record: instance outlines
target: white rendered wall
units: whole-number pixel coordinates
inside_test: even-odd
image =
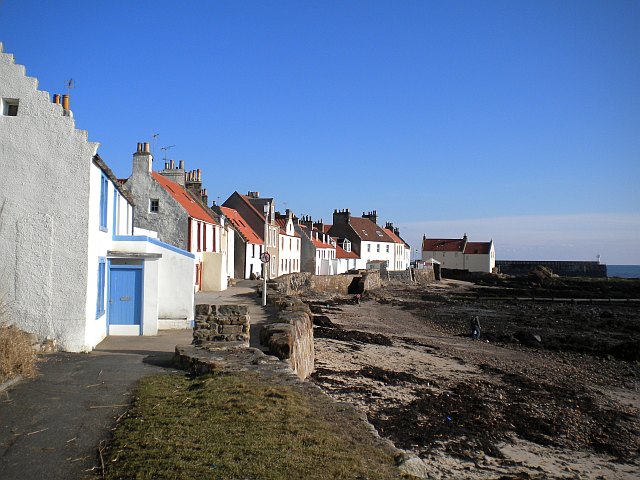
[[[264,248],[263,245],[259,245],[248,243],[246,243],[245,271],[245,279],[250,278],[251,270],[251,266],[253,266],[253,272],[257,275],[263,276],[262,266],[262,262],[260,260],[260,256],[262,253]]]
[[[358,266],[357,268],[364,269],[369,261],[374,260],[386,260],[388,263],[388,270],[396,270],[395,265],[395,261],[394,243],[382,242],[362,241],[361,244],[360,260],[357,262]],[[380,252],[376,251],[378,246],[380,247]],[[389,252],[385,251],[389,245]],[[371,251],[367,251],[369,245]]]
[[[429,251],[422,251],[422,261],[428,261],[431,257],[441,263],[441,268],[452,269],[459,269],[461,270],[466,268],[465,265],[464,255],[459,252],[451,252]]]
[[[145,297],[155,295],[157,304],[155,321],[145,315],[144,321],[146,325],[157,324],[157,329],[191,328],[194,316],[194,298],[193,289],[194,259],[176,251],[172,248],[164,247],[148,241],[125,241],[114,242],[112,250],[117,252],[130,253],[158,253],[162,255],[161,259],[154,261],[145,260]],[[157,289],[155,293],[147,288],[147,264],[156,263]]]
[[[3,171],[0,177],[0,296],[8,306],[9,322],[42,337],[54,338],[62,349],[70,351],[89,350],[93,345],[87,343],[86,326],[87,284],[95,285],[93,277],[89,278],[90,267],[87,254],[89,219],[89,173],[98,144],[88,141],[87,131],[77,130],[71,116],[64,116],[62,107],[51,103],[48,92],[37,90],[37,79],[25,76],[25,66],[15,64],[12,55],[4,54],[0,44],[0,98],[19,99],[18,116],[0,116],[0,161]]]
[[[300,270],[300,253],[301,239],[292,235],[279,234],[278,239],[278,249],[279,255],[277,267],[278,271],[277,276],[301,271]]]

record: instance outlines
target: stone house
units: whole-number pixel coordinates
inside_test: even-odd
[[[382,228],[377,225],[377,214],[376,210],[366,213],[361,217],[352,217],[348,208],[342,210],[334,210],[333,217],[333,223],[328,231],[329,235],[335,238],[340,242],[344,239],[348,239],[351,244],[352,251],[357,254],[356,269],[365,269],[367,264],[371,261],[376,260],[386,261],[386,269],[395,271],[394,241]]]
[[[488,242],[469,242],[466,233],[459,239],[442,239],[428,238],[424,234],[422,245],[422,260],[425,261],[435,260],[441,264],[441,268],[445,269],[466,270],[470,272],[481,272],[492,273],[495,269],[495,248],[492,240]]]
[[[164,319],[189,325],[193,319],[193,292],[181,290],[177,282],[193,268],[193,256],[149,237],[133,236],[134,203],[130,194],[123,189],[107,165],[97,153],[98,143],[88,141],[88,132],[76,129],[68,96],[55,95],[52,103],[47,92],[39,90],[37,79],[26,76],[25,66],[15,64],[13,56],[4,52],[0,42],[0,165],[10,166],[11,174],[0,175],[0,296],[9,322],[42,338],[54,339],[62,350],[87,351],[93,348],[108,334],[155,334]],[[166,289],[175,292],[170,302],[161,296]],[[29,185],[38,185],[38,191],[35,195]]]
[[[196,291],[218,291],[225,290],[228,284],[227,259],[221,248],[221,229],[206,204],[206,192],[201,189],[201,175],[200,170],[185,172],[182,160],[177,168],[173,168],[173,162],[169,164],[165,163],[165,168],[160,172],[153,171],[153,157],[147,147],[133,153],[132,174],[124,183],[124,187],[132,196],[138,206],[134,222],[135,227],[157,232],[159,240],[192,253],[195,258],[195,266],[191,283]]]
[[[258,191],[250,191],[247,195],[243,195],[235,191],[223,204],[223,206],[234,209],[244,221],[259,237],[264,242],[263,247],[270,256],[270,261],[267,270],[267,278],[274,278],[278,276],[279,254],[279,248],[278,244],[280,231],[280,227],[275,221],[275,203],[273,198],[261,198]]]

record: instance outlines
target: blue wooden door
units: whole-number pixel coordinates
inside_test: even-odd
[[[133,267],[117,267],[113,266],[110,270],[109,297],[109,325],[116,325],[141,326],[141,321],[142,278],[142,269]]]

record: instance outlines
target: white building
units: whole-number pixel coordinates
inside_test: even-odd
[[[363,217],[352,217],[348,209],[333,211],[333,223],[328,231],[329,235],[340,240],[346,238],[351,242],[352,250],[357,254],[356,269],[365,269],[368,263],[372,261],[385,261],[387,270],[396,270],[395,259],[394,241],[384,230],[376,224],[378,214],[375,210],[368,213],[363,213]]]
[[[77,130],[66,96],[60,104],[57,94],[52,103],[47,92],[38,90],[37,79],[25,76],[25,67],[14,63],[13,56],[2,52],[0,43],[0,163],[3,167],[0,184],[0,294],[9,322],[40,337],[55,339],[61,349],[72,351],[89,351],[108,334],[153,334],[165,324],[189,326],[193,319],[193,291],[183,291],[177,281],[184,275],[191,275],[194,256],[156,240],[132,236],[133,206],[130,196],[121,186],[97,153],[98,143],[88,141],[87,131]],[[160,297],[160,292],[171,291],[175,297],[169,301]]]
[[[260,237],[245,221],[235,209],[223,206],[221,207],[211,207],[219,210],[234,227],[235,236],[234,253],[235,257],[234,262],[235,274],[235,278],[248,279],[262,277],[262,264],[260,257],[263,252],[264,243]]]
[[[469,242],[466,234],[460,239],[433,239],[423,236],[422,249],[422,260],[427,261],[431,259],[438,261],[443,269],[466,270],[470,272],[481,272],[492,273],[495,268],[495,248],[492,240],[488,242]]]
[[[395,227],[394,228],[392,223],[387,223],[385,227],[385,233],[391,237],[394,242],[394,261],[392,270],[407,270],[410,266],[411,247],[400,237],[399,229]]]
[[[292,212],[288,210],[284,216],[276,214],[275,223],[279,226],[278,239],[278,249],[277,272],[277,276],[300,272],[301,242],[300,236],[295,230]]]

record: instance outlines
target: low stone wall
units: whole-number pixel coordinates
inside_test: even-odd
[[[413,273],[415,282],[420,284],[427,283],[435,282],[435,271],[431,268],[426,268],[424,269],[413,269]]]
[[[281,295],[294,295],[303,293],[312,290],[321,292],[343,294],[360,293],[364,290],[372,290],[382,287],[380,272],[376,270],[370,270],[355,274],[350,274],[319,276],[304,272],[284,275],[269,281],[268,287],[274,292]],[[361,291],[354,291],[358,289]]]
[[[201,345],[212,342],[241,342],[249,345],[250,323],[250,319],[247,306],[243,305],[220,305],[198,304],[196,307],[195,322],[193,334],[193,345]]]
[[[607,278],[607,266],[596,261],[524,261],[496,260],[496,266],[500,273],[517,276],[525,276],[537,266],[542,266],[548,268],[555,274],[562,277],[584,277]]]
[[[275,322],[265,325],[260,333],[261,344],[269,348],[269,352],[281,359],[289,362],[293,370],[300,378],[305,379],[309,377],[314,370],[315,354],[313,340],[313,328],[312,315],[308,306],[296,298],[277,295],[272,295],[268,298],[270,303],[277,307],[280,311]]]

